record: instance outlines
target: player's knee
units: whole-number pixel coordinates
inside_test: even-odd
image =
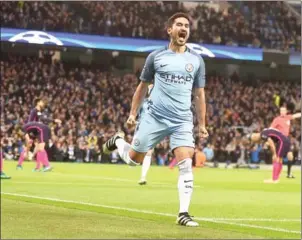
[[[38,151],[43,151],[45,148],[45,144],[43,141],[42,143],[38,143],[37,146],[36,146]]]
[[[152,156],[153,152],[153,150],[149,150],[146,155],[147,156]]]
[[[141,153],[137,152],[132,149],[131,148],[127,156],[129,159],[130,160],[133,162],[138,163],[142,163],[144,158],[146,154],[147,153]]]
[[[179,162],[180,162],[185,159],[189,158],[193,159],[192,158],[194,154],[194,148],[188,147],[178,147],[173,150],[173,152],[178,163]]]
[[[261,140],[261,136],[260,133],[251,133],[253,134],[248,134],[248,136],[247,136],[250,141],[254,143],[259,142]]]
[[[181,174],[185,174],[192,173],[192,159],[190,158],[186,158],[188,159],[185,159],[179,162],[178,165],[180,173]]]

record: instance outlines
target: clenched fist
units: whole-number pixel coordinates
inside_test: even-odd
[[[205,126],[199,126],[199,137],[202,138],[207,138],[209,135],[207,131]]]
[[[130,128],[136,125],[137,124],[136,117],[134,115],[130,115],[127,121],[127,127]]]

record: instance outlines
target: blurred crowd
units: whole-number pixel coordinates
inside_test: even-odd
[[[269,127],[274,117],[279,116],[279,107],[285,104],[288,105],[290,112],[300,112],[301,106],[301,95],[299,82],[260,80],[244,81],[235,73],[228,78],[217,76],[208,76],[206,88],[212,90],[206,91],[207,103],[207,127],[209,131],[209,136],[207,148],[212,149],[214,157],[205,153],[208,160],[212,160],[218,162],[222,162],[226,160],[232,162],[247,162],[248,159],[253,162],[257,162],[261,161],[270,162],[271,160],[268,152],[259,145],[247,146],[243,143],[243,136],[251,132],[259,132],[264,128]],[[292,121],[290,137],[294,154],[297,161],[299,157],[301,133],[301,121]],[[205,142],[201,142],[200,148],[205,145]]]
[[[260,2],[244,1],[234,2],[234,4],[239,5],[241,12],[245,17],[246,21],[246,25],[249,30],[256,33],[259,38],[261,42],[262,47],[267,48],[279,49],[284,50],[295,50],[299,52],[301,51],[301,16],[299,18],[292,13],[284,2],[280,1],[274,2],[264,1]]]
[[[125,124],[127,119],[133,94],[138,83],[137,74],[130,73],[121,75],[115,75],[111,72],[100,71],[97,66],[87,66],[76,64],[45,61],[45,58],[25,57],[10,55],[2,55],[1,68],[1,141],[7,159],[16,159],[23,146],[23,136],[20,128],[26,119],[36,97],[41,97],[48,102],[48,117],[61,119],[63,123],[61,127],[53,123],[50,127],[54,133],[48,150],[51,155],[51,159],[58,161],[99,162],[120,162],[118,155],[115,151],[110,157],[101,154],[101,145],[118,130],[123,130],[126,134],[127,141],[131,142],[134,129],[128,129]],[[224,161],[228,159],[233,162],[247,157],[252,151],[257,150],[259,146],[243,146],[241,137],[251,131],[258,131],[269,126],[273,118],[279,114],[279,107],[285,102],[290,102],[292,112],[298,111],[301,107],[301,97],[299,81],[295,82],[283,81],[244,81],[235,73],[227,78],[213,74],[207,77],[206,93],[207,105],[207,126],[210,137],[206,140],[200,141],[196,139],[197,151],[201,151],[206,146],[205,154],[207,160]],[[169,140],[167,138],[155,147],[154,158],[158,165],[166,165],[173,157],[169,150]],[[291,140],[297,158],[300,146],[301,132],[300,120],[292,122],[291,133]]]
[[[15,1],[17,2],[2,2],[1,7],[1,22],[3,27],[22,28],[49,31],[57,31],[127,37],[154,39],[169,39],[163,25],[169,16],[179,11],[188,12],[191,18],[192,24],[190,41],[198,43],[219,44],[223,45],[257,47],[278,49],[287,51],[292,50],[301,51],[301,20],[291,14],[284,2],[230,2],[228,9],[217,10],[202,3],[193,8],[185,8],[183,2],[140,1],[136,2],[128,1],[107,1],[53,2],[42,1],[38,2]]]

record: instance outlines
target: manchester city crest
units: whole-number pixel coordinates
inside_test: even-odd
[[[194,68],[192,64],[191,63],[187,63],[189,64],[186,64],[185,68],[187,72],[192,72]]]
[[[135,146],[139,146],[140,144],[140,142],[137,138],[136,140],[135,138],[134,143]]]

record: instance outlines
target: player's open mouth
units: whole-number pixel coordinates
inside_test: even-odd
[[[186,32],[179,32],[178,36],[180,40],[185,40],[186,36]]]

